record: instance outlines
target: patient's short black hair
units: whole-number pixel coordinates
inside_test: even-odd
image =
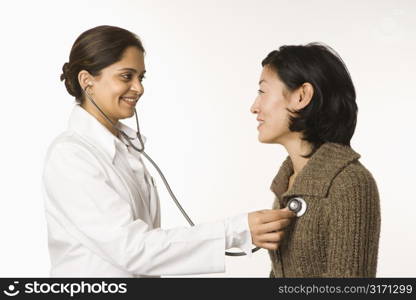
[[[267,66],[276,72],[279,78],[286,86],[289,91],[293,91],[306,82],[310,83],[314,89],[313,97],[307,106],[296,112],[291,111],[289,130],[303,133],[303,139],[311,143],[313,147],[311,152],[304,157],[310,157],[324,142],[333,142],[350,146],[350,141],[355,130],[358,110],[356,103],[356,92],[349,73],[342,59],[333,49],[320,43],[311,43],[306,45],[285,45],[269,53],[262,63],[262,67]]]

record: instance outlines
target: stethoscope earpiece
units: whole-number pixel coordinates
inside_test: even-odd
[[[305,214],[305,213],[307,209],[307,204],[305,200],[299,197],[294,197],[289,200],[287,204],[287,208],[296,214],[297,217],[300,217]]]

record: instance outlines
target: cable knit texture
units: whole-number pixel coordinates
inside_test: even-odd
[[[278,251],[269,251],[272,262],[270,277],[375,277],[376,273],[380,227],[380,210],[379,197],[376,183],[370,172],[358,161],[361,156],[349,147],[334,143],[324,143],[312,156],[296,178],[291,189],[287,191],[289,178],[293,173],[293,167],[290,156],[284,161],[272,183],[271,189],[277,197],[272,208],[280,208],[285,207],[289,199],[295,196],[303,198],[308,203],[308,209],[304,215],[294,220],[286,229],[286,235]]]

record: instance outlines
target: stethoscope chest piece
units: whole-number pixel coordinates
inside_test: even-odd
[[[287,204],[288,209],[292,211],[296,214],[297,217],[300,217],[305,214],[305,213],[307,209],[307,204],[305,200],[299,197],[294,197],[289,200]]]

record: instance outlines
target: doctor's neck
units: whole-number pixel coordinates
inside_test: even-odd
[[[107,129],[115,136],[118,137],[118,132],[102,114],[93,104],[88,101],[84,100],[81,105],[81,107],[96,119]],[[118,123],[118,120],[115,120],[115,119],[108,116],[113,123],[116,124]]]
[[[294,173],[295,178],[303,168],[306,165],[310,158],[303,157],[303,155],[309,154],[312,149],[312,145],[308,142],[301,139],[299,135],[295,138],[289,139],[282,144],[286,149],[291,159],[293,167]]]

